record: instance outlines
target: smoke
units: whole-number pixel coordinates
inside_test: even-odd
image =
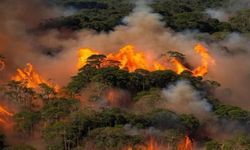
[[[193,88],[188,81],[179,81],[175,84],[170,86],[162,91],[164,98],[165,96],[166,101],[164,105],[164,107],[175,112],[180,113],[188,114],[192,114],[198,118],[202,120],[202,119],[207,118],[212,107],[206,100],[201,98],[199,92],[193,89]]]
[[[250,103],[248,93],[250,82],[249,78],[250,72],[250,67],[249,54],[250,50],[247,45],[249,38],[242,35],[236,33],[232,33],[224,40],[211,46],[212,48],[217,50],[215,57],[216,65],[211,68],[209,75],[211,79],[215,80],[221,83],[221,87],[216,90],[216,96],[225,103],[238,106],[248,110],[250,109]]]
[[[35,28],[45,19],[73,14],[77,10],[70,10],[64,11],[64,9],[46,5],[42,0],[12,0],[12,4],[7,0],[3,0],[0,5],[0,52],[6,59],[6,69],[0,75],[0,80],[9,80],[11,76],[15,73],[16,68],[23,68],[28,62],[33,64],[35,69],[41,74],[44,79],[52,79],[56,84],[65,85],[69,82],[71,76],[77,73],[78,48],[89,48],[96,49],[105,54],[110,52],[114,53],[127,44],[131,44],[135,46],[137,50],[145,53],[148,60],[153,61],[159,58],[160,55],[170,50],[178,51],[186,55],[187,60],[192,66],[196,66],[200,64],[200,57],[192,50],[195,44],[200,42],[191,37],[197,33],[192,31],[181,33],[177,33],[166,27],[162,21],[162,16],[153,12],[153,10],[147,6],[148,2],[142,1],[137,1],[136,6],[132,13],[122,20],[123,24],[115,27],[112,31],[98,33],[94,31],[84,29],[80,31],[71,33],[64,31],[51,30],[38,34],[34,33],[31,29]],[[250,49],[248,45],[249,38],[236,33],[231,33],[225,40],[215,43],[205,44],[216,61],[216,65],[209,65],[210,69],[208,75],[204,78],[214,80],[219,82],[222,86],[216,90],[216,96],[225,103],[239,106],[248,110],[250,109],[250,104],[248,90],[250,87],[250,64],[249,55]],[[200,120],[211,119],[211,106],[206,100],[201,97],[200,93],[193,88],[188,81],[179,81],[162,90],[162,94],[163,100],[152,102],[151,99],[149,105],[144,106],[143,102],[137,104],[135,109],[145,111],[149,108],[166,108],[178,113],[183,113],[192,114]],[[109,106],[116,107],[128,107],[130,104],[130,95],[124,90],[107,88],[103,85],[90,85],[85,89],[83,89],[81,99],[82,105],[96,109]],[[227,12],[233,12],[249,6],[247,0],[242,0],[238,6],[227,8],[231,11],[223,8],[206,10],[211,17],[216,18],[222,21],[227,21],[231,14]],[[208,127],[211,138],[220,134],[221,127]],[[240,130],[238,125],[230,125],[229,133],[236,128]],[[134,133],[138,134],[136,129],[131,130],[131,134]],[[68,38],[64,37],[69,34]],[[38,146],[44,144],[36,144]],[[101,101],[96,101],[96,98]],[[227,136],[223,134],[222,137]]]
[[[204,12],[207,14],[212,18],[218,19],[219,21],[226,22],[229,20],[229,16],[227,12],[226,12],[222,9],[208,9]]]
[[[237,12],[242,10],[249,9],[250,9],[250,1],[248,0],[229,0],[226,4],[219,8],[209,8],[205,10],[205,13],[209,15],[212,18],[219,19],[217,20],[222,21],[226,22],[229,21],[230,17],[234,16]]]
[[[85,29],[70,34],[69,38],[63,38],[69,33],[55,30],[47,31],[42,34],[33,34],[29,29],[36,26],[44,19],[55,17],[63,15],[62,9],[49,6],[38,0],[26,0],[22,2],[16,0],[11,3],[4,1],[1,4],[0,42],[1,46],[0,50],[6,59],[6,67],[5,71],[1,73],[0,79],[10,79],[10,76],[13,75],[17,67],[22,69],[28,61],[33,64],[35,69],[46,79],[50,79],[57,84],[64,85],[68,83],[71,76],[75,75],[77,71],[77,61],[78,49],[86,47],[96,49],[105,54],[112,52],[114,53],[127,44],[131,44],[135,46],[137,50],[142,51],[146,54],[146,58],[151,61],[158,59],[161,54],[171,50],[178,51],[186,55],[187,61],[194,67],[200,64],[200,57],[192,50],[194,46],[198,41],[191,37],[195,33],[191,31],[187,33],[175,33],[170,29],[165,27],[165,24],[161,21],[162,17],[154,12],[149,6],[147,1],[137,1],[136,6],[132,13],[123,19],[123,25],[116,26],[112,31],[98,33],[94,31]],[[219,97],[222,101],[245,108],[249,108],[249,103],[247,93],[249,72],[248,53],[241,53],[241,50],[250,50],[247,46],[248,39],[236,34],[232,34],[225,40],[218,43],[213,43],[206,46],[216,59],[216,65],[210,65],[209,72],[206,78],[220,82],[222,86],[218,92]],[[29,10],[34,10],[31,17]],[[44,54],[48,51],[52,55]],[[228,55],[228,51],[235,54]],[[222,53],[226,48],[226,52]],[[232,81],[232,78],[237,79]],[[13,9],[15,11],[8,11]],[[26,5],[28,3],[31,5]]]

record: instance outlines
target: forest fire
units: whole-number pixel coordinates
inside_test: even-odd
[[[179,150],[193,150],[192,142],[190,138],[187,136],[186,135],[184,141],[179,144],[177,148]]]
[[[48,85],[50,85],[47,81],[42,78],[41,75],[36,72],[33,67],[32,64],[28,63],[26,67],[23,69],[17,69],[17,74],[11,78],[13,79],[11,80],[24,82],[27,86],[27,87],[32,88],[37,88],[39,85],[40,84],[44,83]]]
[[[130,45],[126,45],[126,46],[120,49],[118,53],[113,54],[109,54],[107,55],[105,60],[119,61],[119,67],[122,69],[126,69],[130,72],[132,72],[136,70],[137,69],[143,69],[151,71],[160,70],[165,70],[169,67],[168,66],[162,63],[157,61],[151,62],[146,59],[145,55],[142,51],[138,52],[136,50],[134,46]],[[190,71],[195,76],[203,76],[207,74],[208,72],[208,66],[210,62],[215,62],[209,54],[207,49],[202,45],[201,44],[197,44],[194,49],[196,53],[197,53],[201,56],[202,60],[202,64],[196,68],[192,70],[191,70],[186,67],[176,58],[172,58],[170,62],[168,63],[172,64],[172,70],[176,71],[177,74],[179,74],[186,70]],[[98,52],[94,50],[88,49],[80,49],[79,51],[79,55],[78,68],[82,67],[82,66],[86,65],[87,61],[87,58],[94,54],[98,54]]]
[[[91,56],[92,55],[97,54],[99,53],[94,50],[87,48],[82,48],[84,49],[80,49],[78,53],[79,57],[78,64],[78,68],[80,68],[85,65],[86,65],[87,61],[87,58]]]
[[[8,118],[13,116],[13,113],[12,113],[8,111],[4,108],[1,106],[0,107],[0,123],[6,124],[7,122],[8,124]]]
[[[157,143],[154,139],[154,138],[151,137],[149,140],[148,146],[147,150],[157,150]]]
[[[209,54],[207,49],[200,44],[197,44],[194,49],[195,49],[196,53],[197,53],[201,56],[202,60],[202,65],[193,70],[192,72],[194,75],[195,76],[204,76],[206,73],[207,75],[209,62],[214,63],[215,63],[215,62],[211,56]]]

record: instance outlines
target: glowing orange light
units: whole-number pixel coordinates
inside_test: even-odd
[[[112,54],[107,54],[105,61],[110,60],[119,62],[119,68],[122,69],[126,69],[130,72],[132,72],[136,70],[137,69],[143,69],[151,71],[160,70],[165,70],[168,68],[166,64],[161,63],[156,60],[152,62],[146,59],[145,54],[143,51],[138,52],[133,45],[127,45],[122,48],[116,53]],[[172,68],[169,68],[173,70],[178,74],[182,74],[181,73],[186,70],[192,72],[193,76],[203,76],[207,74],[208,72],[208,66],[210,62],[214,63],[214,61],[210,55],[209,55],[208,51],[205,47],[200,44],[197,44],[194,49],[196,53],[200,55],[202,59],[202,64],[193,70],[191,70],[183,65],[178,59],[174,58],[171,59],[170,63],[172,64]],[[78,68],[80,68],[85,65],[86,65],[87,61],[87,58],[94,54],[99,54],[97,51],[86,48],[87,49],[80,49],[79,52]],[[107,66],[108,63],[102,62],[104,64],[100,65],[103,67]]]
[[[199,44],[197,44],[194,49],[195,49],[196,53],[197,53],[201,56],[202,60],[202,65],[193,70],[192,72],[194,76],[203,76],[207,74],[208,72],[208,68],[209,62],[214,63],[215,63],[215,62],[211,56],[209,55],[208,51],[203,45]]]
[[[9,118],[13,116],[14,114],[8,111],[2,106],[0,106],[0,123],[5,124],[9,124],[8,121],[9,123]]]
[[[83,48],[79,50],[78,55],[78,59],[79,57],[78,62],[78,68],[80,68],[84,66],[84,64],[85,66],[87,62],[87,58],[91,56],[92,55],[97,54],[99,53],[94,50],[87,48]]]
[[[186,135],[184,141],[179,144],[177,148],[179,150],[193,150],[192,142],[190,138],[187,136]]]
[[[149,142],[147,150],[157,150],[157,143],[154,138],[151,137],[149,141]]]
[[[34,69],[32,65],[33,64],[28,63],[26,67],[23,69],[17,69],[17,71],[16,75],[11,78],[13,79],[11,80],[18,81],[26,83],[27,87],[32,88],[37,88],[39,85],[40,84],[44,83],[48,85],[50,85],[47,81],[42,78],[41,75],[38,74]]]

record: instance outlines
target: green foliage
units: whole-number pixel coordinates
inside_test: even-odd
[[[241,135],[237,135],[235,136],[231,139],[225,142],[227,143],[223,144],[222,149],[223,150],[230,150],[234,149],[237,150],[235,149],[240,150],[246,150],[250,149],[250,137],[244,134],[239,134]]]
[[[164,129],[179,129],[179,130],[183,128],[182,124],[181,123],[180,118],[173,112],[167,110],[159,109],[161,110],[156,110],[148,114],[148,118],[152,125],[153,126],[157,128]]]
[[[199,120],[192,115],[188,115],[184,114],[180,116],[182,124],[185,126],[186,132],[187,132],[191,135],[195,134],[195,132],[199,129],[200,125]]]
[[[65,7],[72,7],[78,10],[76,13],[70,16],[65,17],[61,17],[50,19],[42,23],[40,26],[41,29],[49,29],[53,28],[60,29],[65,28],[73,30],[77,30],[85,28],[89,29],[93,29],[97,31],[108,31],[112,30],[116,26],[122,24],[121,20],[131,12],[135,5],[129,1],[123,0],[120,1],[110,0],[54,0],[50,3],[56,3],[57,5],[61,5]],[[217,32],[233,31],[233,28],[231,26],[237,27],[238,23],[244,28],[247,26],[242,24],[242,19],[234,19],[240,16],[239,18],[244,18],[244,15],[239,14],[234,17],[230,23],[225,22],[221,22],[216,19],[209,18],[203,11],[207,8],[213,8],[228,4],[228,0],[224,0],[220,1],[212,0],[207,1],[201,0],[179,0],[175,1],[165,0],[158,0],[149,5],[153,8],[154,12],[161,14],[163,17],[162,21],[166,23],[166,26],[170,27],[176,31],[182,31],[188,29],[200,30],[202,32],[214,33]]]
[[[32,109],[33,107],[33,103],[36,99],[36,95],[37,96],[34,90],[34,89],[27,87],[27,84],[24,82],[14,81],[10,81],[5,87],[4,91],[6,96],[11,100],[18,103],[19,104],[25,108]]]
[[[58,99],[54,99],[45,104],[45,105],[41,111],[41,113],[42,119],[43,119],[49,123],[53,123],[53,122],[61,120],[68,116],[71,112],[77,111],[79,107],[79,102],[78,100],[70,99],[60,98]]]
[[[58,29],[65,28],[73,30],[78,30],[84,28],[93,29],[97,31],[108,31],[113,29],[116,25],[121,24],[121,20],[124,16],[128,15],[131,11],[132,9],[132,5],[128,1],[124,0],[118,2],[114,0],[89,1],[87,0],[75,1],[77,0],[67,1],[62,1],[56,0],[55,2],[60,5],[60,4],[66,6],[77,8],[79,11],[75,14],[71,16],[65,17],[54,18],[46,21],[41,24],[40,27],[42,29],[49,29],[54,28]]]
[[[116,108],[112,109],[106,109],[102,111],[103,112],[97,114],[96,117],[95,121],[96,121],[99,127],[106,127],[108,126],[113,127],[119,125],[123,125],[127,123],[127,121],[125,117],[124,116],[123,111],[122,113],[119,109],[115,109]]]
[[[5,148],[2,150],[37,150],[35,148],[29,145],[25,144],[21,144],[17,145]]]
[[[219,118],[223,118],[231,120],[245,121],[245,122],[250,120],[250,113],[246,111],[241,109],[241,108],[233,106],[220,104],[216,104],[214,108],[214,112]]]
[[[17,112],[14,116],[15,124],[16,122],[15,126],[18,131],[19,132],[25,134],[33,133],[31,132],[34,131],[34,129],[35,125],[39,122],[40,118],[40,113],[38,112],[34,112],[27,110],[26,111],[22,111],[18,113]]]
[[[39,97],[46,102],[50,100],[51,100],[51,99],[56,97],[56,93],[55,89],[44,83],[43,83],[39,85],[41,91],[39,93]]]
[[[143,138],[139,136],[133,136],[126,134],[126,132],[123,128],[115,127],[108,127],[106,128],[98,128],[90,132],[90,133],[89,137],[94,140],[96,146],[98,150],[115,150],[124,148],[126,146],[131,145],[135,145],[143,142]]]
[[[216,141],[208,141],[210,142],[206,142],[205,147],[206,145],[206,150],[220,150],[222,145]]]
[[[92,81],[96,82],[100,82],[110,86],[128,90],[133,94],[135,94],[143,90],[149,90],[149,89],[154,87],[158,88],[162,88],[166,87],[167,84],[172,83],[178,80],[178,76],[175,72],[170,70],[149,72],[145,73],[139,72],[140,70],[130,73],[126,70],[122,70],[117,67],[105,67],[99,68],[91,67],[87,65],[82,68],[76,76],[72,77],[72,80],[67,87],[68,90],[74,93],[77,93],[89,83]]]
[[[231,19],[230,17],[230,23],[231,23],[233,28],[239,31],[244,33],[245,32],[250,32],[250,19],[249,21],[250,13],[250,9],[246,10],[239,11],[235,16],[234,15]]]
[[[70,146],[70,141],[67,140],[67,127],[68,127],[66,123],[61,121],[60,121],[53,123],[46,127],[43,131],[43,137],[48,145],[48,149],[51,150],[59,150],[64,149],[68,147],[69,144]]]

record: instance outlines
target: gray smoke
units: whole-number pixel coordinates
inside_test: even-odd
[[[193,88],[188,81],[179,81],[173,85],[171,85],[166,89],[162,90],[164,98],[165,96],[166,101],[164,105],[164,107],[180,114],[184,113],[185,114],[192,114],[201,120],[207,118],[212,107],[206,100],[207,99],[202,99],[198,91],[194,90]]]

